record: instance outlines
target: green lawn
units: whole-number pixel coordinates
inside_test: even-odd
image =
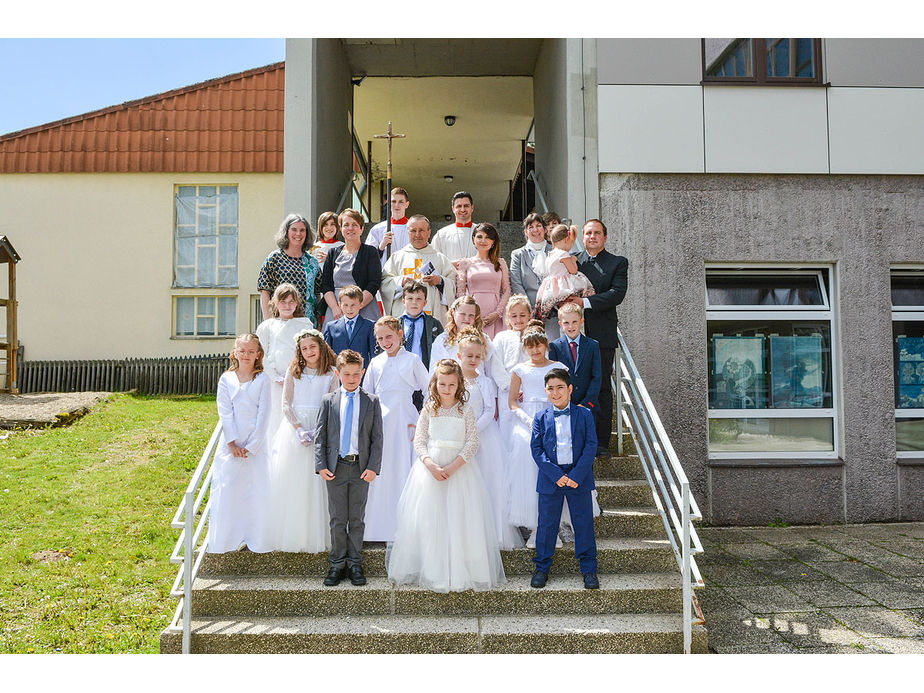
[[[169,555],[179,533],[168,524],[217,420],[214,397],[182,397],[160,398],[121,394],[115,396],[69,427],[36,431],[18,431],[0,444],[0,652],[139,653],[159,651],[159,634],[173,615],[177,602],[168,595],[178,567],[169,563]]]

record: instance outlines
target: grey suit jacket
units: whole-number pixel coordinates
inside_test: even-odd
[[[371,470],[379,474],[381,466],[383,443],[383,426],[380,401],[377,396],[358,388],[360,406],[358,439],[360,471]],[[324,468],[335,474],[338,462],[340,443],[340,388],[323,396],[319,414],[315,447],[315,467],[317,472]]]
[[[510,272],[511,289],[513,294],[526,294],[531,304],[535,304],[536,294],[542,280],[533,271],[528,248],[525,245],[512,251],[511,255]],[[546,253],[552,250],[552,244],[546,243]]]

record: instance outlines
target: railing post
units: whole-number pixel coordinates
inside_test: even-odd
[[[614,354],[614,362],[613,366],[615,374],[615,382],[616,386],[615,399],[615,409],[617,420],[617,452],[619,456],[623,454],[623,414],[622,409],[623,405],[622,398],[622,353],[620,348],[617,344]]]
[[[195,526],[194,505],[195,495],[193,490],[187,490],[185,497],[184,544],[183,569],[184,575],[183,633],[182,640],[182,654],[189,654],[191,650],[191,607],[194,558],[194,542]]]
[[[692,596],[691,573],[691,533],[690,490],[688,482],[683,482],[681,487],[682,505],[682,525],[683,529],[682,548],[682,603],[683,625],[684,654],[692,654]]]

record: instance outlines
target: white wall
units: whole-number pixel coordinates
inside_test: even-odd
[[[172,297],[178,295],[237,295],[237,333],[250,329],[250,296],[256,293],[257,274],[265,256],[275,248],[272,237],[282,218],[282,174],[10,174],[0,175],[0,235],[7,235],[23,259],[17,266],[19,333],[27,360],[66,359],[98,359],[219,353],[230,350],[232,339],[172,339]],[[239,196],[238,289],[172,289],[174,189],[175,184],[238,184]]]
[[[827,61],[824,76],[833,86],[781,86],[701,85],[702,62],[697,39],[602,39],[597,41],[599,172],[802,173],[924,174],[924,39],[897,40],[833,39],[822,42]],[[864,84],[885,86],[868,89]]]

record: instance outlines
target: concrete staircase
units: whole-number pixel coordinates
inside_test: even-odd
[[[355,588],[347,580],[332,589],[321,584],[329,566],[326,554],[256,554],[246,551],[206,556],[193,589],[192,652],[208,653],[679,653],[683,648],[680,575],[637,456],[630,454],[596,462],[595,471],[602,516],[596,519],[600,590],[584,590],[572,543],[557,551],[548,585],[542,590],[530,589],[533,550],[502,551],[507,583],[494,591],[440,594],[417,588],[391,585],[386,577],[384,544],[367,544],[364,565],[369,585]],[[181,650],[181,630],[167,628],[161,635],[161,652],[175,653]],[[706,629],[694,626],[693,652],[707,651]]]

